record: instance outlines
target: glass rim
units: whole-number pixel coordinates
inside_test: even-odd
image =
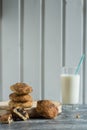
[[[60,70],[61,74],[75,74],[75,72],[77,68],[76,66],[71,67],[73,66],[63,66],[63,68],[62,66]]]

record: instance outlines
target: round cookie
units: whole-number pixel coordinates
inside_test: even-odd
[[[32,107],[33,103],[33,101],[21,102],[19,102],[9,101],[9,107],[12,108],[17,107],[28,108]]]
[[[17,83],[11,86],[10,87],[11,90],[18,94],[18,95],[31,93],[33,91],[32,87],[28,85],[25,83]]]
[[[48,100],[39,100],[38,102],[37,100],[37,105],[36,110],[39,114],[41,117],[47,118],[51,119],[56,117],[58,114],[58,109],[56,105],[55,104],[54,105],[52,101]]]
[[[29,95],[28,94],[24,95],[18,95],[15,93],[11,93],[9,96],[9,97],[12,101],[19,102],[20,102],[33,101],[32,97]]]

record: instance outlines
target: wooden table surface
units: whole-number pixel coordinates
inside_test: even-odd
[[[87,105],[81,105],[80,104],[79,109],[67,111],[63,111],[56,119],[31,119],[27,121],[20,121],[14,122],[10,124],[0,124],[0,130],[87,130]]]

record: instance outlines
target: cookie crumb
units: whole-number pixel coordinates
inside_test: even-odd
[[[76,118],[79,119],[80,118],[80,114],[76,114]]]

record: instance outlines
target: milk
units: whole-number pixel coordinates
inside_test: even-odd
[[[78,104],[79,102],[79,96],[80,82],[80,75],[70,74],[61,74],[61,83],[62,97],[62,103],[65,104]]]

